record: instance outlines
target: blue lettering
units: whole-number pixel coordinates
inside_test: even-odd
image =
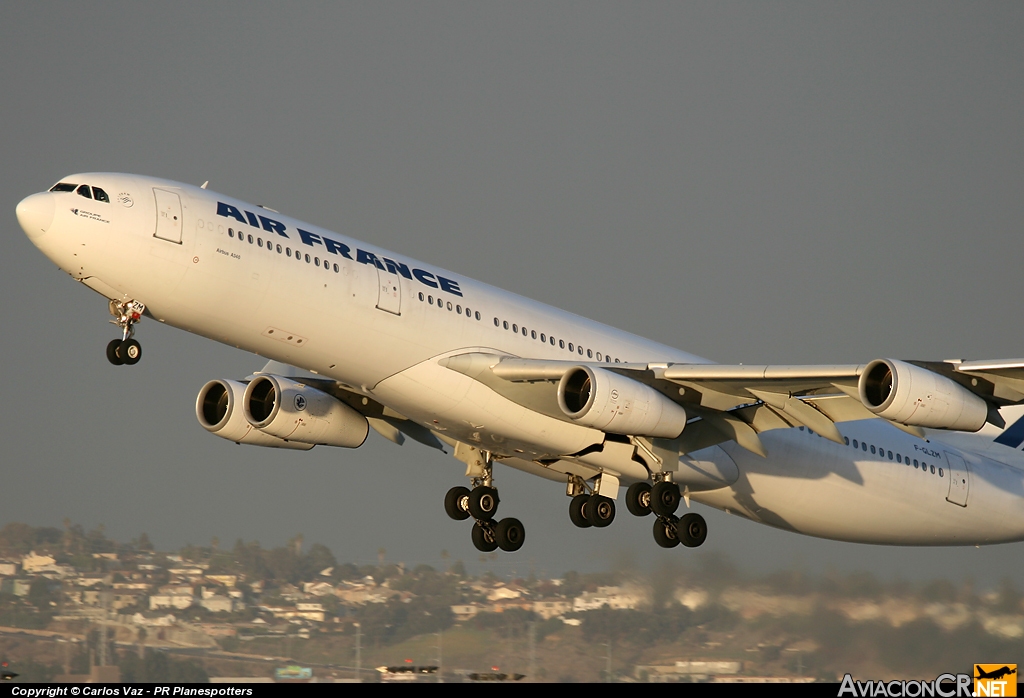
[[[285,231],[285,225],[275,220],[267,218],[267,217],[260,215],[259,218],[262,223],[263,229],[268,232],[275,232],[284,237],[289,238]]]
[[[461,297],[463,295],[457,282],[438,276],[437,278],[440,284],[441,289]]]
[[[375,254],[359,249],[357,251],[357,261],[364,264],[368,264],[376,266],[379,269],[383,270],[384,266],[376,256]]]
[[[387,258],[383,258],[383,261],[387,270],[391,273],[396,273],[401,275],[408,279],[413,279],[409,267],[402,263],[396,262]]]
[[[248,211],[244,211],[250,225],[254,227],[259,228],[260,226],[256,215]]]
[[[313,246],[315,244],[322,244],[320,237],[315,234],[309,232],[298,228],[298,232],[303,243],[307,245]]]
[[[241,213],[237,208],[228,204],[222,202],[218,202],[217,215],[225,217],[230,217],[235,219],[242,223],[246,222]]]
[[[438,285],[435,281],[434,275],[429,272],[419,269],[413,269],[412,272],[415,277],[422,283],[432,288],[438,288]]]
[[[342,244],[324,236],[322,239],[324,245],[328,252],[341,255],[346,258],[351,260],[350,248],[346,245]]]

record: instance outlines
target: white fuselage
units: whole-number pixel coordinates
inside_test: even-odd
[[[444,436],[491,451],[515,467],[563,481],[567,472],[592,478],[603,466],[570,456],[603,441],[604,433],[533,411],[503,397],[476,380],[440,365],[439,359],[468,351],[585,363],[644,362],[709,363],[703,359],[253,205],[189,185],[132,175],[80,174],[63,181],[103,188],[110,202],[84,198],[73,191],[36,194],[22,202],[18,215],[32,242],[60,268],[109,298],[141,300],[158,321],[327,377]],[[845,447],[801,429],[780,429],[761,434],[769,455],[765,459],[728,442],[709,457],[731,459],[740,475],[729,487],[691,493],[694,500],[767,524],[820,537],[874,543],[928,545],[981,544],[1024,540],[1024,458],[1018,450],[991,443],[991,436],[930,432],[924,441],[874,419],[838,425],[850,444]],[[963,506],[950,492],[950,468],[968,479]],[[617,468],[622,479],[646,479],[646,472],[634,463]]]

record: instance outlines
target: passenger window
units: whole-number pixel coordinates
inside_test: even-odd
[[[77,193],[81,196],[91,199],[92,197],[89,186],[83,184],[77,189]]]
[[[448,302],[447,303],[447,309],[450,311],[452,311],[453,307],[453,305],[450,301]]]
[[[312,260],[310,260],[310,255],[306,254],[304,255],[306,263],[308,263]]]
[[[887,454],[887,456],[889,460],[893,460],[893,453],[892,451],[888,451]]]
[[[577,353],[582,356],[584,352],[583,353],[583,348],[582,346],[578,346],[577,349]]]
[[[443,299],[439,297],[437,300],[437,304],[439,308],[443,308],[444,303]]]
[[[276,250],[278,254],[282,253],[282,247],[279,243],[276,247]]]
[[[419,300],[422,302],[424,301],[424,295],[421,291],[418,295]]]
[[[253,244],[254,240],[253,236],[250,233],[248,236],[248,240],[249,244]]]
[[[896,459],[897,463],[902,463],[902,459],[901,454],[896,453]]]
[[[861,449],[866,452],[867,450],[867,446],[866,442],[862,442],[861,445]]]
[[[597,361],[602,361],[602,356],[601,352],[597,352],[596,359],[597,357]]]
[[[109,203],[110,201],[108,196],[105,191],[98,187],[93,187],[93,195],[95,200],[102,202]]]
[[[522,333],[524,337],[528,336],[527,328],[523,327],[522,329]]]
[[[513,333],[517,333],[518,335],[518,328],[517,324],[513,323],[512,328]]]
[[[462,309],[461,305],[456,305],[456,310],[457,314],[462,314]]]
[[[592,358],[593,356],[592,351],[591,349],[587,349],[586,353],[588,358]]]
[[[531,338],[535,340],[536,338],[537,340],[537,334],[535,330],[531,330]]]
[[[71,192],[75,190],[77,185],[69,183],[57,183],[48,191],[53,192]]]
[[[870,450],[872,454],[876,454],[876,448],[874,445],[870,445]]]
[[[546,343],[547,339],[545,333],[541,333],[540,337],[540,341],[543,343]]]
[[[292,252],[289,246],[286,249],[286,255],[287,257],[291,257],[292,256]]]
[[[933,474],[935,474],[935,467],[936,466],[932,465],[930,467],[930,472]]]
[[[917,459],[914,459],[913,461],[913,465],[916,469],[918,467],[918,463]]]
[[[262,248],[263,247],[263,243],[262,238],[258,238],[257,241],[257,243],[258,247]]]
[[[614,362],[617,363],[621,363],[619,358],[615,358]]]
[[[234,236],[234,232],[232,228],[229,228],[228,232],[229,236],[229,237],[233,238]]]
[[[481,315],[479,311],[476,311],[475,314],[475,318],[478,322],[481,318]]]
[[[494,323],[495,327],[499,327],[499,322],[498,318],[495,317],[494,319]]]
[[[428,303],[431,305],[433,305],[434,300],[432,295],[428,295]]]
[[[570,342],[568,345],[568,348],[569,352],[573,352],[574,350],[574,344]]]
[[[335,263],[334,265],[333,263],[333,270],[335,273],[339,273],[340,271],[339,265]]]
[[[558,342],[559,348],[565,348],[565,344],[564,340],[559,339]]]
[[[502,321],[502,325],[505,330],[508,330],[509,328],[509,323],[506,321]]]
[[[943,469],[940,467],[938,470],[938,474],[940,478],[943,477]]]
[[[850,440],[848,437],[844,437],[845,444],[848,446],[850,445]]]
[[[556,340],[553,336],[549,338],[549,339],[551,346],[555,346]]]

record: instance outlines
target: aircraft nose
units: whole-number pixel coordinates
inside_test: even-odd
[[[55,206],[52,195],[47,192],[30,195],[17,204],[16,213],[19,223],[25,232],[30,238],[39,236],[46,232],[53,221],[55,210]]]

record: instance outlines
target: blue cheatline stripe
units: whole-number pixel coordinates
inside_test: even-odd
[[[1024,441],[1024,417],[1023,416],[993,440],[995,442],[1013,448],[1019,447]]]

